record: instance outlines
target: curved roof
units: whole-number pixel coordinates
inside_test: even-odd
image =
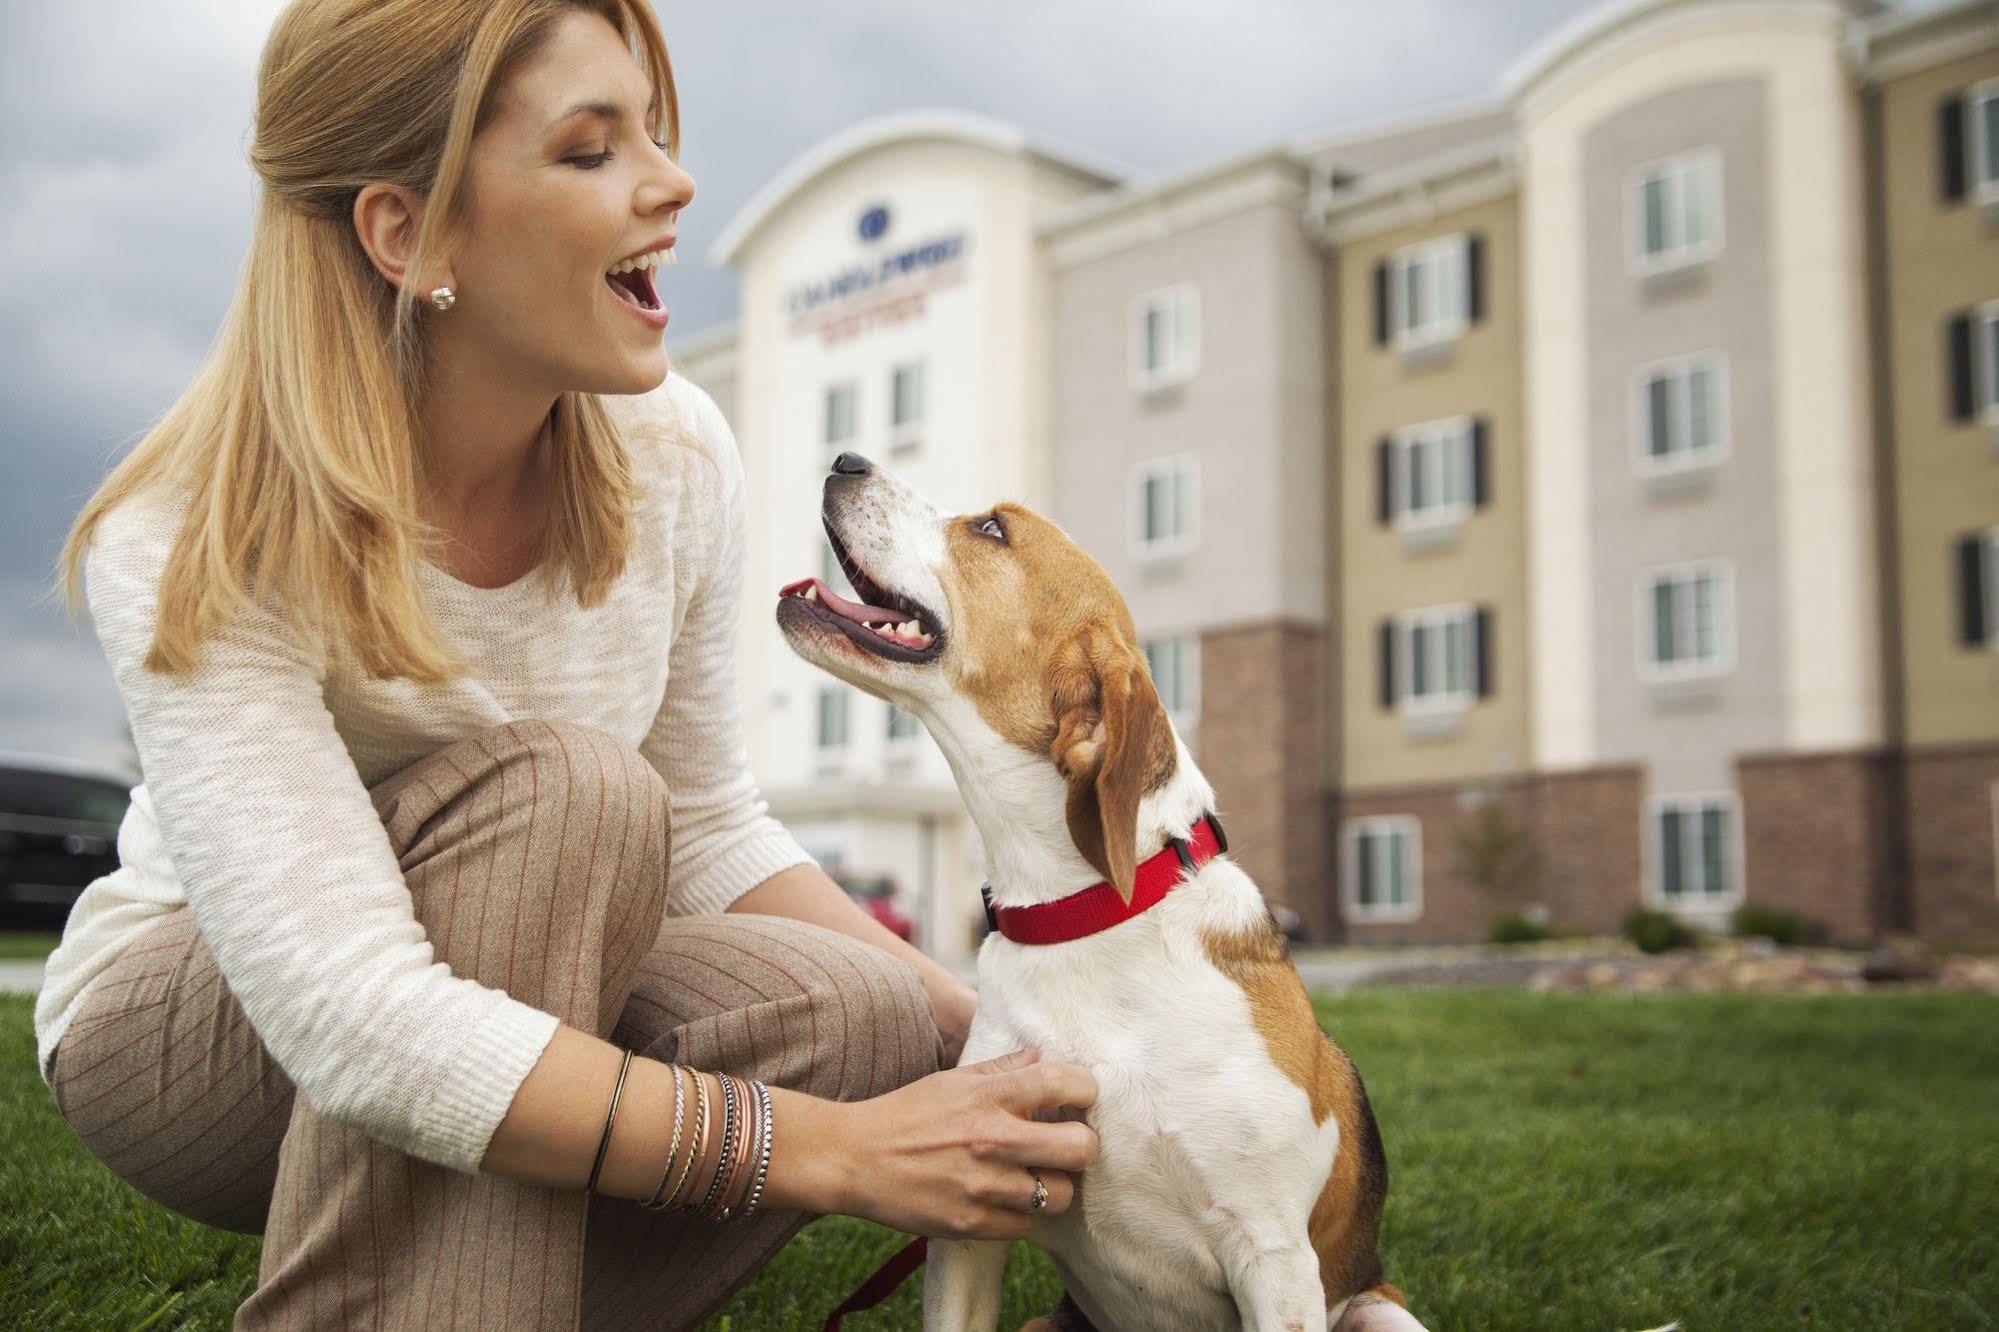
[[[1021,128],[989,117],[953,110],[924,110],[889,114],[863,121],[824,140],[786,166],[740,209],[709,249],[710,262],[728,266],[767,220],[795,195],[842,164],[888,144],[929,139],[953,141],[1005,154],[1026,154],[1054,166],[1113,185],[1122,181],[1127,173],[1115,164],[1078,150],[1059,148],[1029,137]]]

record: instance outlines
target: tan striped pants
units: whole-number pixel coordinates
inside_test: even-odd
[[[264,1236],[257,1289],[236,1312],[235,1328],[651,1329],[687,1327],[720,1306],[810,1217],[778,1211],[723,1225],[643,1209],[635,1202],[454,1171],[401,1153],[312,1110],[260,1044],[186,908],[170,914],[98,980],[61,1040],[50,1077],[60,1113],[96,1158],[142,1193],[195,1221]],[[428,756],[370,789],[438,958],[465,974],[644,1056],[733,1072],[823,1097],[852,1100],[882,1093],[937,1069],[943,1049],[918,972],[902,960],[830,930],[767,915],[666,916],[668,813],[665,783],[637,751],[593,727],[528,721],[480,732]]]

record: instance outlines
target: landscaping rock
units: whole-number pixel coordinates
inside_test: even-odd
[[[1860,974],[1869,982],[1905,982],[1931,980],[1936,974],[1936,969],[1929,956],[1927,948],[1921,940],[1910,936],[1889,936],[1881,941],[1865,960]]]

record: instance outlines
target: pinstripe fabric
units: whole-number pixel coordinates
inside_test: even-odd
[[[456,1172],[404,1154],[314,1112],[267,1054],[223,981],[189,911],[172,912],[95,983],[57,1050],[51,1081],[62,1116],[105,1166],[161,1204],[204,1223],[265,1236],[257,1289],[235,1316],[241,1328],[670,1328],[691,1325],[719,1305],[809,1218],[775,1211],[727,1227],[639,1208],[635,1203]],[[843,1100],[875,1095],[937,1069],[943,1051],[915,969],[867,945],[802,922],[759,916],[667,916],[668,810],[665,783],[638,752],[593,727],[525,721],[481,732],[438,751],[370,788],[437,958],[466,975],[649,1057],[687,1062]]]

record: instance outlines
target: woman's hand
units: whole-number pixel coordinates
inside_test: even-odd
[[[982,1063],[941,1071],[871,1100],[838,1107],[831,1137],[819,1150],[842,1154],[850,1164],[840,1210],[913,1233],[948,1238],[1009,1240],[1025,1235],[1036,1212],[1030,1207],[1037,1169],[1047,1191],[1045,1214],[1066,1212],[1075,1196],[1072,1175],[1096,1157],[1097,1133],[1081,1121],[1036,1122],[1036,1111],[1093,1106],[1098,1092],[1094,1076],[1078,1065],[1041,1060],[1036,1052],[1019,1051]]]

